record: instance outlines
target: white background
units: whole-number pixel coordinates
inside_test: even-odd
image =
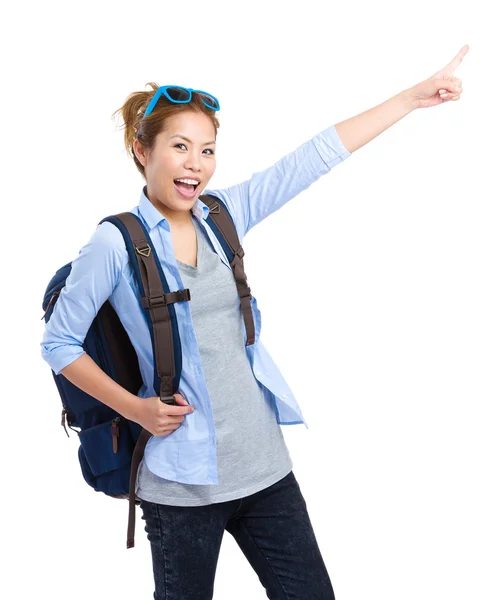
[[[338,600],[479,600],[483,599],[482,440],[483,358],[482,211],[482,58],[475,2],[409,1],[396,5],[385,2],[246,2],[237,4],[210,2],[24,2],[2,9],[2,113],[3,287],[2,533],[4,598],[152,598],[153,584],[150,550],[138,509],[136,548],[125,550],[127,504],[94,492],[83,480],[77,460],[77,438],[68,439],[60,425],[61,403],[48,365],[40,357],[42,298],[48,282],[58,268],[73,259],[103,217],[134,207],[144,182],[123,149],[122,132],[110,116],[130,95],[151,81],[208,90],[221,100],[217,170],[208,187],[215,189],[238,183],[270,165],[321,130],[375,106],[444,67],[467,42],[471,49],[455,74],[464,81],[461,100],[411,113],[253,229],[244,240],[246,273],[263,315],[262,338],[292,388],[309,424],[282,428]],[[215,583],[215,600],[265,599],[261,584],[231,536],[224,536]],[[288,280],[303,282],[293,293],[307,292],[304,310],[282,291]]]

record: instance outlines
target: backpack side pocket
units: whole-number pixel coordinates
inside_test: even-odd
[[[111,496],[118,496],[129,492],[129,479],[132,456],[135,444],[128,421],[122,417],[117,417],[104,423],[85,429],[79,433],[80,446],[78,454],[83,476],[87,483],[96,490]]]

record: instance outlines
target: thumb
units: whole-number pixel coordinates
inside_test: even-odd
[[[173,395],[178,405],[189,405],[189,404],[185,398],[180,394],[178,393],[174,393]]]
[[[443,77],[437,78],[433,80],[433,85],[435,86],[436,90],[443,89],[454,93],[457,92],[458,82],[457,78],[445,76]]]

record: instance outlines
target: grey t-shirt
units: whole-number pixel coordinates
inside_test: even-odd
[[[204,485],[184,484],[161,478],[151,472],[142,461],[138,471],[136,493],[139,498],[156,503],[183,506],[198,506],[240,498],[257,492],[277,482],[289,473],[293,466],[280,426],[277,422],[273,408],[265,396],[261,385],[254,376],[244,345],[244,324],[238,295],[232,270],[223,263],[213,248],[206,233],[196,217],[191,215],[197,233],[198,247],[197,268],[177,260],[184,287],[190,289],[190,307],[207,387],[210,395],[214,417],[217,446],[218,485]]]

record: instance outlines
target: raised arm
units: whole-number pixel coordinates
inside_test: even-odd
[[[462,91],[462,81],[452,75],[470,48],[466,44],[448,65],[424,81],[398,94],[379,105],[353,117],[329,127],[265,170],[254,174],[251,178],[240,184],[221,190],[208,190],[204,191],[219,197],[226,203],[235,222],[240,241],[249,230],[308,187],[319,178],[377,136],[415,109],[432,107],[451,100],[458,100]]]
[[[226,203],[235,223],[240,242],[248,231],[308,187],[323,175],[328,173],[332,168],[346,159],[350,154],[342,143],[333,125],[327,128],[280,159],[274,164],[265,170],[254,173],[250,179],[231,187],[220,190],[205,190],[205,193],[212,194],[220,198]]]
[[[446,67],[436,73],[426,80],[401,92],[382,103],[358,115],[336,124],[335,127],[344,146],[352,153],[373,139],[414,110],[418,108],[426,108],[439,105],[445,102],[458,100],[462,91],[462,81],[452,75],[470,48],[465,45]]]

